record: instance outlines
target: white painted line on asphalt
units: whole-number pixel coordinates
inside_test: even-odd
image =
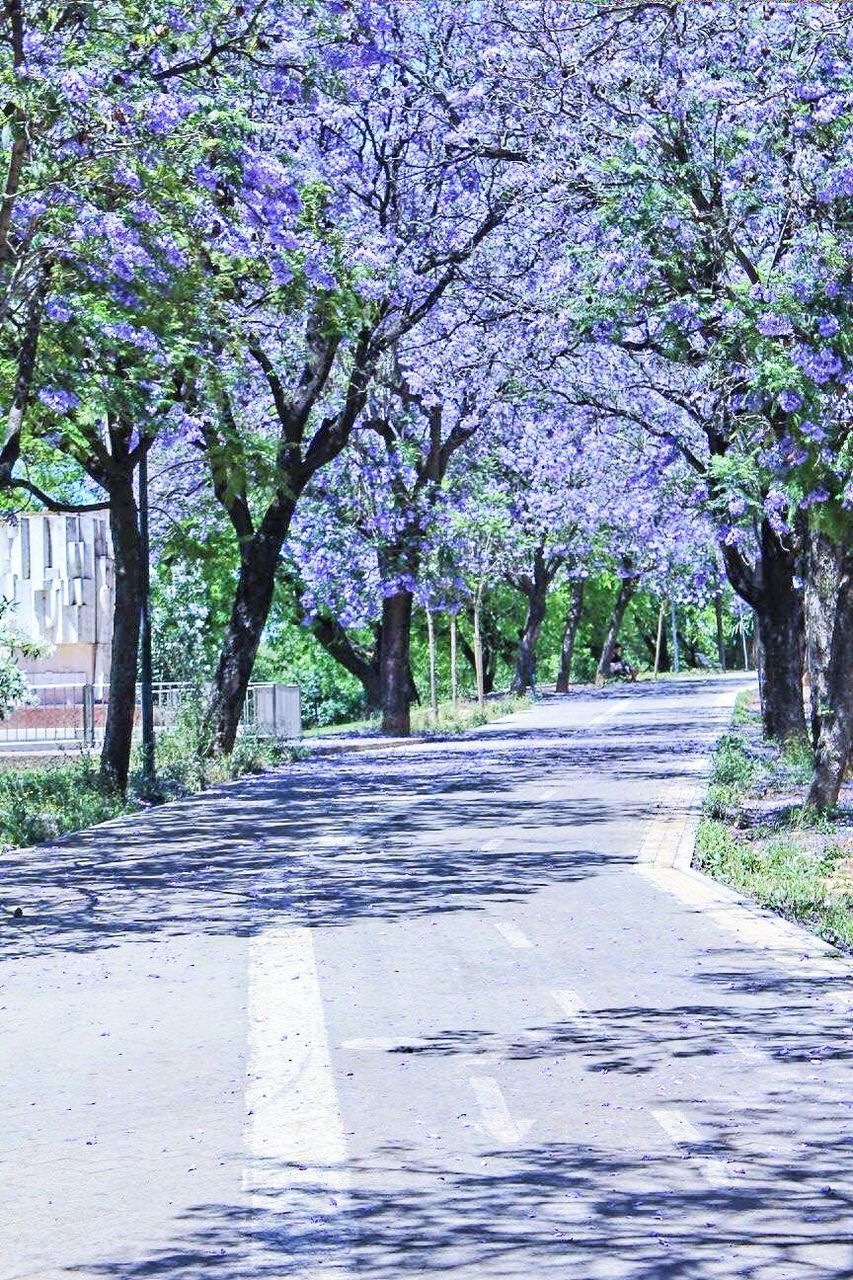
[[[427,1040],[416,1038],[367,1037],[347,1039],[340,1044],[343,1049],[353,1051],[392,1051],[398,1049],[406,1049],[429,1045]]]
[[[694,1161],[707,1182],[713,1187],[719,1189],[726,1189],[730,1184],[731,1180],[729,1168],[724,1161],[712,1158],[698,1157]]]
[[[551,989],[550,994],[567,1018],[573,1020],[587,1014],[589,1009],[577,992],[567,989]]]
[[[703,1139],[700,1133],[684,1113],[676,1109],[653,1109],[651,1114],[660,1127],[675,1144],[681,1146],[690,1146],[702,1143]],[[711,1186],[722,1188],[729,1184],[729,1171],[724,1161],[715,1158],[700,1156],[690,1156],[692,1161]]]
[[[507,943],[512,947],[516,949],[525,949],[530,948],[534,945],[519,927],[510,922],[498,920],[493,920],[492,922],[495,928],[504,938]]]
[[[496,1079],[483,1076],[471,1076],[470,1082],[478,1103],[481,1114],[482,1126],[491,1137],[502,1143],[514,1144],[521,1142],[532,1125],[532,1121],[523,1121],[518,1125],[511,1115],[502,1091]]]
[[[762,1064],[767,1063],[769,1059],[767,1054],[758,1048],[751,1042],[744,1041],[737,1037],[731,1037],[730,1043],[736,1052],[747,1062],[753,1064]]]
[[[252,938],[249,944],[248,1051],[244,1140],[247,1156],[242,1183],[257,1210],[280,1213],[285,1202],[289,1212],[306,1226],[328,1221],[330,1249],[334,1237],[333,1217],[341,1210],[337,1197],[347,1189],[346,1145],[332,1069],[311,929],[278,925]],[[309,1280],[320,1280],[331,1273],[318,1257],[299,1273]],[[251,1249],[264,1253],[263,1234],[250,1235]]]
[[[702,1140],[699,1132],[683,1112],[673,1109],[654,1109],[651,1114],[658,1124],[669,1137],[677,1144],[698,1143]]]

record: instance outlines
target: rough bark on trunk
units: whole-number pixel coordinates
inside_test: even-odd
[[[523,694],[528,688],[535,689],[536,651],[541,626],[545,616],[547,597],[547,587],[537,584],[537,588],[528,596],[528,606],[524,625],[520,634],[511,691],[516,694]]]
[[[257,652],[273,599],[278,561],[293,511],[293,503],[271,508],[258,530],[242,547],[240,570],[229,622],[214,680],[214,690],[208,713],[208,721],[212,734],[214,752],[228,755],[233,749]]]
[[[410,668],[410,648],[413,596],[410,591],[402,590],[384,598],[382,610],[382,624],[380,650],[380,662],[382,693],[382,733],[396,736],[409,736],[411,729],[410,706],[412,699],[412,680]]]
[[[105,785],[123,792],[127,789],[135,712],[141,608],[142,566],[137,504],[133,496],[132,473],[121,481],[114,481],[110,489],[110,526],[113,546],[115,585],[108,709],[100,762],[100,776]]]
[[[450,651],[451,699],[453,710],[456,710],[458,703],[458,679],[457,656],[457,613],[450,613]]]
[[[474,603],[473,626],[473,645],[474,665],[478,704],[481,710],[485,708],[485,697],[487,692],[485,679],[484,658],[481,634],[481,588],[479,588]]]
[[[832,809],[836,805],[853,744],[853,550],[822,532],[811,530],[808,540],[805,604],[808,666],[810,679],[815,758],[808,803],[820,810]]]
[[[804,611],[802,594],[795,581],[796,563],[794,557],[780,546],[777,538],[764,535],[762,551],[762,593],[755,612],[759,647],[759,676],[764,733],[768,737],[781,742],[805,736],[806,727],[803,703]]]
[[[636,579],[632,577],[626,577],[621,580],[619,591],[615,602],[607,635],[598,665],[595,682],[596,686],[601,687],[609,674],[613,654],[628,605],[634,593],[636,585]]]
[[[763,728],[766,737],[782,741],[804,736],[806,731],[802,687],[804,652],[804,612],[802,594],[795,582],[799,567],[797,553],[784,544],[765,520],[760,531],[760,558],[756,571],[750,570],[736,550],[724,544],[721,548],[728,576],[734,590],[754,609],[756,627],[756,649]]]
[[[516,651],[511,691],[517,694],[523,694],[527,688],[535,690],[536,654],[539,635],[546,613],[548,593],[562,562],[562,556],[547,556],[545,547],[541,545],[535,549],[532,574],[525,573],[508,575],[507,581],[527,599],[527,610],[524,624],[521,630]]]
[[[574,647],[582,613],[585,583],[583,579],[578,579],[572,583],[566,617],[562,642],[560,667],[556,684],[556,693],[568,693]]]

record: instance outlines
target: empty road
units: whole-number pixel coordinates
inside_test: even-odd
[[[816,944],[684,870],[710,746],[727,723],[739,682],[709,677],[555,698],[459,740],[317,758],[37,850],[2,858],[0,961],[0,1279],[9,1280],[344,1278],[395,1280],[420,1276],[586,1280],[827,1280],[853,1276],[853,1200],[850,967]]]

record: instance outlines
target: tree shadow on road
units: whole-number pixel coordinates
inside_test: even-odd
[[[526,896],[550,884],[569,883],[634,860],[643,823],[655,814],[661,780],[688,776],[674,741],[690,756],[689,726],[668,723],[644,729],[642,743],[620,736],[592,741],[557,732],[543,754],[530,749],[526,730],[470,742],[299,762],[263,776],[101,826],[40,849],[11,851],[0,860],[4,908],[0,945],[7,956],[42,953],[49,948],[82,951],[123,941],[203,932],[248,934],[284,917],[300,924],[340,926],[367,916],[391,920],[431,913],[475,908]],[[542,799],[542,790],[552,783],[568,788],[559,798]]]
[[[353,1162],[346,1172],[348,1185],[340,1187],[341,1170],[270,1167],[270,1190],[250,1204],[202,1205],[185,1215],[174,1243],[141,1259],[119,1258],[70,1269],[70,1275],[134,1280],[163,1275],[175,1280],[245,1280],[249,1277],[327,1277],[350,1274],[380,1280],[440,1274],[477,1278],[556,1276],[568,1280],[730,1280],[734,1277],[775,1280],[843,1280],[851,1262],[849,1226],[853,1200],[844,1190],[849,1154],[835,1144],[831,1117],[812,1116],[809,1138],[800,1154],[791,1148],[756,1150],[730,1127],[709,1125],[708,1140],[679,1150],[666,1143],[635,1149],[617,1133],[611,1145],[556,1143],[494,1151],[485,1145],[468,1160],[442,1161],[432,1154],[394,1149],[395,1160]],[[722,1185],[710,1185],[703,1174],[709,1160],[721,1174]],[[791,1101],[781,1095],[770,1101],[782,1116]],[[774,1135],[771,1116],[770,1140],[789,1141],[784,1125]]]

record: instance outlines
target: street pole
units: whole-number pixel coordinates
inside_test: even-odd
[[[723,619],[722,596],[718,592],[715,597],[715,611],[718,655],[721,671],[726,672],[726,661],[725,640],[723,626]]]
[[[654,679],[657,679],[659,673],[665,614],[665,602],[661,601],[659,612],[654,663]]]
[[[678,674],[680,669],[677,626],[676,606],[674,602],[671,603],[671,622],[672,634],[673,656],[673,669],[674,673]]]
[[[150,590],[150,548],[148,491],[147,445],[143,441],[139,465],[139,519],[141,562],[140,664],[143,790],[149,795],[155,789],[155,744],[153,702],[153,673]]]

